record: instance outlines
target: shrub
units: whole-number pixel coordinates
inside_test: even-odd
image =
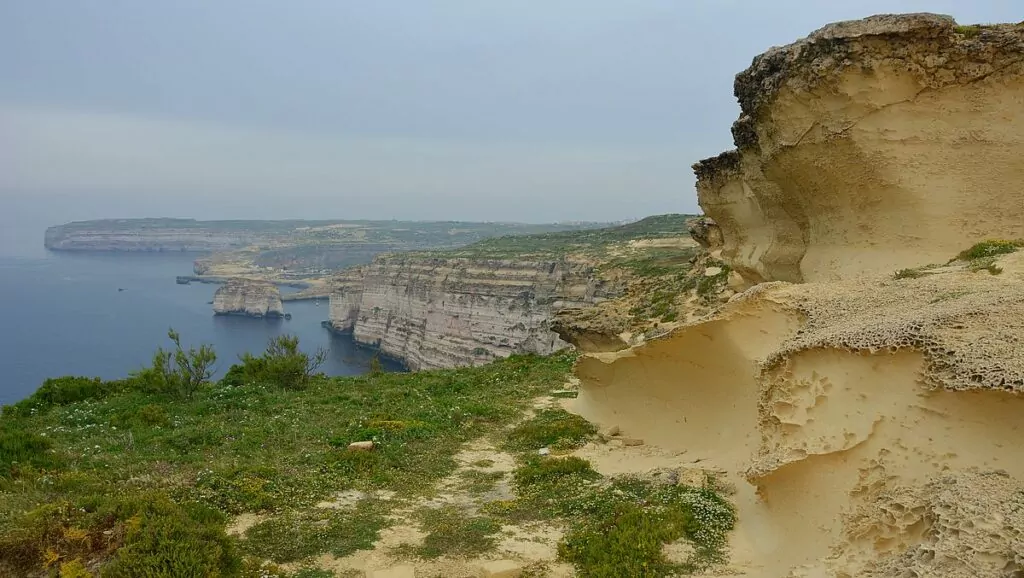
[[[1024,246],[1024,240],[987,240],[976,244],[958,254],[956,259],[967,261],[1004,254],[1013,253]]]
[[[533,458],[526,461],[524,465],[515,470],[514,482],[517,487],[523,489],[534,485],[549,484],[565,477],[572,476],[577,476],[587,479],[596,479],[600,477],[592,468],[589,461],[575,456],[562,458],[549,457],[545,458]]]
[[[99,378],[93,378],[74,376],[61,377],[46,379],[43,384],[28,400],[35,404],[56,405],[64,405],[88,399],[102,398],[114,389],[113,384],[104,381]]]
[[[135,504],[127,503],[122,511],[138,508],[127,520],[124,545],[118,549],[116,557],[102,571],[103,578],[114,578],[190,576],[200,577],[227,576],[237,574],[241,567],[241,559],[235,550],[233,541],[224,533],[224,517],[216,511],[197,504],[178,505],[165,498],[157,497]]]
[[[246,353],[240,357],[241,363],[230,368],[222,383],[235,386],[251,383],[270,383],[286,389],[304,389],[320,367],[326,360],[327,352],[322,347],[312,356],[300,351],[298,336],[282,335],[270,340],[264,353],[258,357]]]
[[[585,515],[582,523],[574,525],[559,547],[559,557],[574,564],[581,575],[603,578],[624,576],[653,577],[697,572],[724,560],[724,549],[728,533],[735,524],[735,511],[711,489],[662,485],[630,478],[622,478],[605,487],[593,491],[591,496],[582,502]],[[685,537],[694,547],[694,553],[683,563],[674,563],[666,559],[662,551],[664,545]]]
[[[168,351],[161,347],[155,352],[151,367],[144,369],[134,376],[134,382],[143,389],[159,392],[176,394],[180,398],[191,399],[201,386],[208,382],[213,373],[213,365],[216,360],[216,354],[212,346],[203,343],[198,349],[191,347],[186,351],[181,345],[179,334],[172,329],[168,329],[168,336],[174,345],[174,350]]]
[[[0,477],[12,477],[27,466],[37,468],[51,468],[58,465],[59,460],[52,450],[54,442],[42,436],[10,426],[0,427]]]
[[[596,427],[581,417],[561,409],[545,409],[539,411],[534,417],[516,427],[509,435],[507,445],[511,449],[524,451],[535,450],[546,447],[554,447],[560,449],[569,449],[582,446],[596,431]]]

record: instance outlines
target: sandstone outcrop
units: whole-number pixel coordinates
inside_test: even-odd
[[[737,77],[735,89],[744,113],[732,128],[737,150],[695,164],[700,204],[722,229],[721,258],[751,286],[702,319],[683,324],[666,335],[622,351],[585,354],[575,366],[581,390],[569,408],[601,426],[616,425],[685,465],[695,465],[724,479],[739,513],[727,567],[714,575],[850,578],[864,576],[1006,577],[1024,575],[1024,425],[1024,254],[1012,243],[994,243],[996,250],[961,251],[981,240],[1024,237],[1024,67],[1024,25],[961,27],[948,17],[916,13],[833,24],[792,45],[770,50]],[[698,228],[695,239],[711,237]]]
[[[732,128],[737,149],[695,164],[700,206],[721,228],[724,235],[723,258],[750,283],[772,280],[799,281],[842,279],[946,260],[960,249],[987,238],[1018,238],[1024,236],[1024,115],[1024,25],[958,26],[950,17],[927,14],[881,16],[829,25],[793,44],[769,50],[736,77],[735,92],[743,112]]]
[[[738,517],[728,574],[747,576],[829,577],[880,576],[1012,576],[1024,572],[1021,526],[1024,521],[1024,449],[1019,442],[1024,399],[1024,252],[1000,258],[998,276],[961,265],[941,268],[919,278],[893,279],[892,275],[844,282],[764,283],[741,294],[707,319],[680,327],[667,336],[624,351],[585,355],[576,366],[582,389],[570,409],[603,426],[615,425],[669,453],[720,471],[735,488]]]
[[[259,318],[266,317],[281,317],[285,315],[279,289],[274,285],[267,282],[248,279],[230,279],[217,289],[213,302],[213,310],[216,315],[242,315]]]
[[[331,295],[330,326],[334,331],[350,334],[357,343],[378,348],[385,355],[401,360],[411,369],[442,368],[481,364],[516,353],[548,354],[568,346],[551,327],[554,311],[587,306],[614,295],[617,287],[598,279],[592,266],[562,260],[532,261],[426,257],[411,255],[379,256],[372,264],[338,275]]]

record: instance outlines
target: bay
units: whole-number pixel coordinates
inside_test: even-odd
[[[88,253],[34,252],[26,256],[0,254],[0,302],[3,306],[0,328],[0,404],[13,403],[31,394],[46,378],[67,375],[97,376],[106,379],[121,378],[149,363],[157,347],[170,345],[166,332],[172,327],[181,334],[183,346],[211,343],[218,354],[217,375],[222,375],[243,352],[260,353],[272,337],[284,334],[298,335],[302,350],[313,353],[319,346],[328,350],[328,359],[321,370],[330,375],[355,375],[367,372],[373,352],[356,346],[349,338],[333,335],[319,325],[328,315],[328,300],[285,302],[285,310],[293,316],[290,320],[253,319],[235,316],[213,316],[210,303],[217,286],[197,283],[177,285],[174,277],[191,274],[194,254],[172,253]],[[381,359],[386,370],[400,370],[398,365]]]

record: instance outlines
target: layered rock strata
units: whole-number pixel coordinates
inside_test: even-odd
[[[285,315],[279,289],[272,283],[248,279],[229,279],[216,290],[213,302],[213,310],[216,315],[242,315],[259,318],[268,317],[281,317]]]
[[[1021,238],[1024,234],[1024,88],[1024,29],[1023,25],[958,26],[950,17],[929,14],[887,15],[829,25],[790,45],[769,50],[735,78],[735,93],[743,112],[731,129],[737,149],[694,164],[700,205],[724,233],[723,258],[751,284],[768,280],[802,281],[845,279],[948,259],[959,250],[985,238]]]
[[[331,296],[330,325],[333,330],[351,335],[357,343],[379,348],[383,354],[401,360],[411,369],[424,369],[476,365],[517,353],[548,354],[568,346],[551,328],[554,311],[590,305],[616,294],[617,288],[597,278],[591,266],[564,261],[525,261],[405,256],[380,256],[371,264],[338,276]]]

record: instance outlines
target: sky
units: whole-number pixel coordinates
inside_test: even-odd
[[[444,219],[539,222],[575,220],[611,221],[669,212],[698,212],[691,164],[732,147],[729,128],[739,111],[731,90],[734,75],[770,46],[789,43],[828,23],[882,13],[925,11],[952,14],[962,23],[1024,21],[1020,0],[849,1],[745,0],[303,0],[292,2],[245,0],[146,2],[135,0],[1,0],[0,5],[0,203],[0,229],[31,228],[80,219],[111,217]]]

